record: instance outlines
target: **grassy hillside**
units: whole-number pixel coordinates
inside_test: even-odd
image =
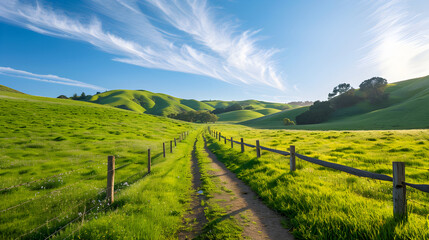
[[[225,108],[232,105],[237,103],[245,107],[247,106],[251,106],[255,109],[259,109],[270,108],[282,110],[296,107],[296,106],[288,104],[278,103],[274,103],[262,101],[253,100],[233,101],[209,100],[211,101],[201,101],[215,108]]]
[[[231,122],[244,121],[250,119],[258,118],[259,117],[264,116],[263,114],[256,112],[252,110],[239,110],[237,111],[233,111],[220,114],[218,114],[219,119],[218,120],[218,121],[223,122]]]
[[[429,109],[426,105],[429,101],[429,76],[425,77],[398,82],[388,85],[385,92],[389,94],[389,100],[381,105],[373,106],[366,102],[360,103],[354,106],[336,111],[327,122],[319,124],[292,126],[285,127],[281,121],[285,116],[295,121],[295,117],[305,108],[299,108],[252,120],[241,123],[244,125],[259,128],[288,128],[292,129],[325,130],[333,130],[354,129],[358,130],[385,129],[404,129],[429,128]]]
[[[92,96],[88,101],[90,102],[107,105],[133,111],[140,113],[146,113],[154,115],[166,116],[170,114],[177,113],[184,111],[199,110],[213,110],[214,108],[204,103],[194,100],[186,100],[159,93],[154,93],[142,90],[114,90]]]
[[[179,136],[181,132],[188,130],[194,125],[166,118],[137,113],[102,105],[65,99],[46,98],[1,91],[0,96],[0,192],[0,239],[44,239],[74,219],[78,219],[79,224],[66,226],[67,234],[60,239],[64,239],[70,233],[79,233],[85,239],[99,239],[111,236],[157,239],[173,237],[181,226],[182,216],[187,209],[191,186],[189,156],[193,145],[182,141],[172,153],[166,159],[162,157],[162,143]],[[122,189],[115,194],[117,201],[111,207],[105,203],[106,165],[108,155],[114,155],[116,159],[115,190]],[[148,147],[152,152],[153,173],[146,176],[147,156]],[[143,221],[150,221],[145,227],[140,227]],[[75,232],[82,227],[87,232]],[[150,208],[142,203],[151,202]],[[115,221],[114,228],[110,223],[111,219]]]
[[[241,110],[228,112],[216,115],[220,118],[217,120],[221,122],[226,122],[233,123],[245,121],[258,118],[275,113],[282,111],[277,109],[271,108],[260,108],[262,109],[248,110]]]
[[[272,114],[268,115],[262,117],[240,122],[240,124],[247,126],[258,128],[284,128],[283,120],[284,118],[288,118],[294,121],[295,121],[295,117],[304,112],[309,108],[307,107],[301,107],[299,108],[292,109],[290,110],[286,110]]]
[[[0,85],[0,91],[2,92],[6,92],[19,93],[23,94],[23,93],[14,89],[7,87],[3,85]]]
[[[307,162],[297,158],[297,172],[290,173],[288,157],[262,150],[262,158],[256,158],[255,149],[245,147],[245,154],[241,153],[240,144],[234,144],[234,150],[230,145],[211,138],[209,147],[225,165],[252,188],[270,207],[287,216],[289,220],[285,224],[298,239],[429,239],[428,223],[429,209],[429,194],[407,187],[408,221],[395,221],[393,217],[392,194],[392,183],[355,176]],[[406,162],[406,181],[417,184],[428,184],[429,174],[428,148],[429,130],[351,131],[307,131],[285,130],[264,130],[235,125],[218,124],[211,129],[220,131],[224,137],[238,139],[243,138],[246,143],[254,144],[259,139],[262,146],[285,150],[291,145],[295,145],[297,153],[327,161],[341,164],[376,173],[392,176],[392,161]]]

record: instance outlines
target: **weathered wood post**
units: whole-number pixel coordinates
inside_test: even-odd
[[[148,173],[152,172],[151,171],[151,150],[149,147],[148,152],[148,163],[147,167],[148,169]]]
[[[165,159],[166,155],[165,142],[163,142],[163,156]]]
[[[114,202],[114,186],[115,168],[115,156],[108,156],[108,163],[107,182],[106,197],[110,205],[111,204]]]
[[[217,131],[215,132],[216,138],[217,140],[218,137],[218,132]]]
[[[222,138],[221,133],[221,132],[219,132],[219,141],[221,141],[221,136]]]
[[[230,142],[231,140],[231,148],[233,148],[233,138],[232,136]]]
[[[244,141],[242,137],[241,140],[241,153],[244,153]]]
[[[176,147],[177,146],[176,139],[175,137],[174,139],[174,146]]]
[[[173,141],[170,141],[170,153],[173,153]]]
[[[260,147],[259,140],[256,140],[256,148],[257,158],[260,158],[261,156]]]
[[[405,180],[405,163],[403,162],[393,162],[393,207],[394,217],[402,220],[407,218],[407,212],[406,191],[406,185],[404,184]]]
[[[290,145],[290,171],[295,171],[296,169],[296,160],[295,151],[295,147],[294,145]]]
[[[225,136],[224,139],[224,144],[226,144],[227,140]]]

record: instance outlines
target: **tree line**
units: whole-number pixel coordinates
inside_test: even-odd
[[[207,111],[186,111],[180,113],[167,115],[170,118],[177,119],[179,120],[191,122],[207,123],[208,122],[215,122],[218,120],[218,116],[214,114]]]

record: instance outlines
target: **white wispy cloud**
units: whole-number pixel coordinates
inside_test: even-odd
[[[368,32],[372,37],[367,46],[368,54],[361,60],[365,68],[374,68],[374,72],[376,72],[391,82],[429,75],[429,19],[420,14],[416,14],[415,10],[410,11],[407,1],[402,1],[392,0],[394,1],[383,2],[377,6],[371,17],[374,24],[372,29]]]
[[[47,75],[37,74],[21,70],[14,69],[9,67],[0,67],[0,74],[3,75],[16,78],[21,78],[38,81],[59,84],[86,88],[93,89],[99,91],[104,91],[108,89],[105,89],[105,88],[82,82],[49,74]]]
[[[92,0],[88,3],[94,11],[91,18],[70,17],[71,15],[38,3],[32,4],[24,3],[17,0],[0,1],[0,17],[12,23],[42,34],[65,38],[69,38],[87,42],[106,52],[116,55],[114,60],[148,68],[154,68],[182,72],[207,76],[233,84],[270,86],[281,90],[285,90],[283,79],[277,68],[272,56],[278,51],[274,49],[262,49],[257,44],[257,31],[239,31],[237,27],[224,20],[220,19],[205,0],[193,1],[189,0],[177,1],[149,0],[143,3],[136,0]]]

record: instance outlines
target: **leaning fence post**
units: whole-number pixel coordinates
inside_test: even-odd
[[[405,163],[403,162],[393,162],[393,207],[394,217],[397,218],[402,219],[406,219],[407,217],[407,213],[406,192],[406,187],[404,183],[405,181]]]
[[[296,160],[295,151],[295,147],[294,145],[290,145],[290,171],[295,171],[296,169]]]
[[[173,141],[170,141],[170,153],[173,153]]]
[[[256,148],[257,158],[260,158],[261,156],[260,147],[259,140],[256,140]]]
[[[114,185],[115,167],[115,156],[108,156],[108,164],[107,183],[106,196],[109,203],[110,204],[114,202]]]
[[[148,163],[147,167],[148,169],[148,173],[152,172],[151,171],[151,151],[149,147],[148,152]]]
[[[233,137],[231,137],[231,148],[233,148]]]
[[[165,142],[163,142],[163,156],[165,159],[166,155],[165,146]]]
[[[241,153],[244,153],[244,141],[242,137],[241,140]]]

